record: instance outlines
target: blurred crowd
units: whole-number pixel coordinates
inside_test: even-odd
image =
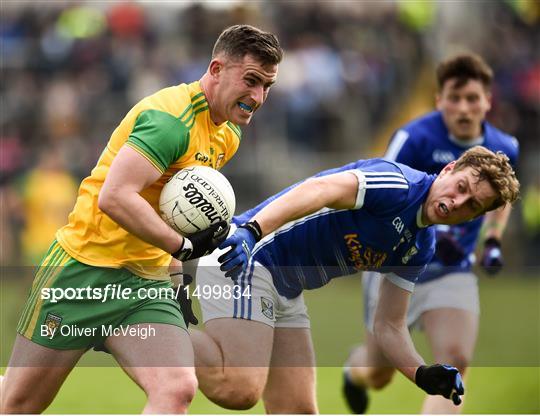
[[[1,68],[0,156],[1,236],[0,264],[36,264],[59,226],[64,224],[74,201],[79,181],[90,172],[114,128],[135,102],[163,87],[196,80],[205,72],[214,42],[223,28],[235,23],[250,23],[277,34],[287,54],[266,106],[245,131],[241,150],[225,170],[235,188],[241,210],[285,185],[317,171],[349,160],[371,156],[377,141],[388,141],[382,129],[395,124],[396,117],[419,94],[433,96],[433,78],[418,89],[418,78],[457,45],[481,53],[495,70],[494,108],[489,121],[519,138],[524,156],[521,177],[526,189],[536,196],[540,185],[540,5],[536,0],[485,2],[484,7],[447,11],[428,1],[354,2],[220,2],[136,3],[116,2],[38,3],[15,2],[3,4],[0,16]],[[532,241],[540,241],[540,201],[537,196],[528,198],[528,214],[521,216]],[[481,17],[468,34],[454,22]]]

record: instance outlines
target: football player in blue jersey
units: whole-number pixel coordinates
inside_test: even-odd
[[[419,276],[415,290],[411,298],[407,319],[409,327],[419,324],[425,331],[435,360],[451,364],[464,374],[473,354],[478,328],[479,306],[477,278],[470,270],[475,260],[475,250],[483,222],[485,231],[481,241],[483,252],[480,264],[491,275],[502,269],[501,239],[511,208],[509,204],[472,221],[451,226],[436,226],[436,253],[425,272]],[[461,54],[440,63],[436,71],[438,87],[437,110],[410,122],[395,133],[385,157],[428,173],[435,173],[473,146],[481,145],[493,151],[502,151],[515,167],[518,156],[518,144],[516,139],[499,130],[484,119],[491,106],[490,90],[493,76],[491,68],[478,56],[473,54]],[[352,352],[345,370],[344,392],[351,409],[356,413],[364,413],[367,406],[367,388],[380,389],[389,383],[395,371],[385,358],[381,347],[377,345],[373,332],[373,318],[377,305],[381,277],[376,273],[363,273],[366,332],[366,343]],[[426,413],[458,413],[462,406],[455,407],[439,397],[427,396],[422,411]]]
[[[395,162],[381,159],[361,160],[317,175],[290,187],[237,217],[227,240],[211,255],[201,259],[197,273],[197,288],[212,287],[212,294],[200,298],[206,329],[192,332],[199,385],[206,396],[221,406],[234,409],[250,409],[262,396],[268,413],[314,413],[318,411],[315,396],[315,363],[310,331],[310,323],[302,295],[303,290],[320,288],[332,279],[362,270],[372,270],[384,273],[380,290],[380,301],[374,319],[374,337],[392,364],[427,393],[441,395],[459,405],[464,389],[457,368],[439,364],[427,366],[415,350],[405,321],[409,298],[416,281],[435,251],[435,232],[431,224],[456,224],[476,218],[486,212],[512,202],[518,197],[519,185],[506,156],[478,146],[467,151],[457,160],[446,165],[438,176],[424,173]]]

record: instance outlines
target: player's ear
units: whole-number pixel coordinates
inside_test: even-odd
[[[453,161],[449,163],[443,168],[442,173],[450,173],[454,169],[456,162],[457,161]]]
[[[223,67],[223,63],[220,59],[216,58],[210,62],[208,71],[212,77],[218,77]]]
[[[440,93],[437,93],[435,96],[435,103],[437,110],[442,111],[442,106],[441,102],[442,98]]]

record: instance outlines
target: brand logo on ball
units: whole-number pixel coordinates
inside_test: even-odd
[[[218,213],[216,209],[211,202],[206,199],[193,183],[189,183],[182,188],[185,192],[184,196],[189,203],[195,207],[208,218],[211,223],[220,222],[224,217],[228,219],[228,211],[222,200],[220,199],[218,194],[210,187],[206,187],[206,189],[211,190],[210,196],[214,197],[215,201],[220,207],[222,213]]]

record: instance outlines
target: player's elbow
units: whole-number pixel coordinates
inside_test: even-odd
[[[115,214],[120,208],[121,204],[118,192],[115,191],[108,188],[103,187],[100,192],[98,196],[98,208],[103,212],[113,218],[114,218]]]

